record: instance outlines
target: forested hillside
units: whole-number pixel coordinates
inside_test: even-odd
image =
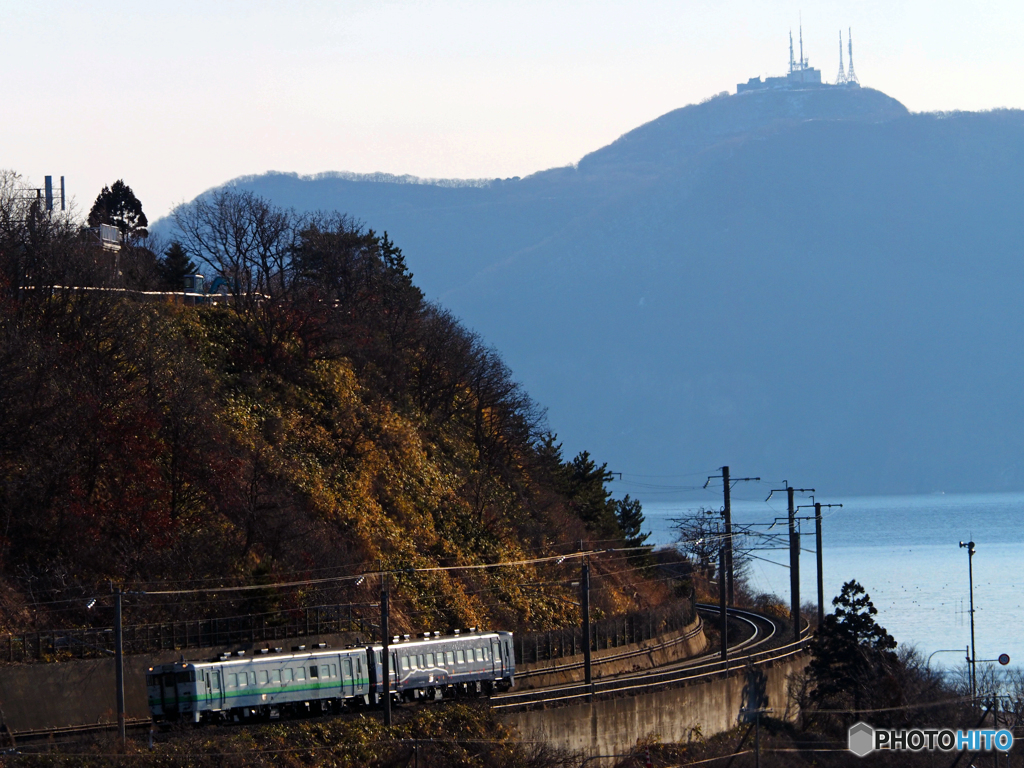
[[[575,608],[566,609],[569,572],[536,563],[480,570],[414,570],[535,560],[591,546],[620,547],[641,541],[639,505],[610,498],[606,469],[584,453],[569,461],[546,428],[543,411],[516,382],[500,355],[443,308],[423,300],[397,244],[339,214],[298,215],[247,193],[224,192],[178,211],[183,241],[164,252],[129,230],[119,254],[104,249],[73,215],[48,214],[18,196],[18,177],[7,172],[0,186],[0,475],[0,575],[3,629],[43,628],[110,620],[88,613],[88,599],[116,583],[134,591],[314,581],[293,589],[128,601],[137,620],[223,615],[326,603],[352,604],[372,618],[382,570],[393,571],[394,631],[467,626],[550,627],[576,621]],[[190,259],[227,278],[227,296],[217,305],[185,306],[158,292],[162,272]],[[607,612],[661,599],[660,588],[639,577],[624,556],[610,557],[596,601]],[[541,591],[529,585],[561,577],[565,584]]]

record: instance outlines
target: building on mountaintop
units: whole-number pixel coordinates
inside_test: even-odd
[[[808,59],[803,56],[802,25],[799,30],[799,44],[800,54],[799,59],[794,59],[794,49],[791,31],[789,43],[789,71],[785,76],[767,77],[762,80],[760,76],[751,78],[745,83],[736,84],[737,94],[748,91],[770,89],[798,89],[828,87],[859,87],[859,80],[854,72],[852,48],[852,31],[848,36],[849,70],[844,70],[842,59],[842,41],[840,32],[840,62],[839,75],[835,84],[822,83],[821,70],[809,66]]]

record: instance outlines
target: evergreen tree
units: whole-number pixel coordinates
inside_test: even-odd
[[[621,534],[616,516],[617,503],[613,500],[605,484],[612,480],[613,476],[607,469],[607,463],[598,466],[587,451],[582,451],[566,467],[565,486],[571,505],[582,520],[597,534],[606,538],[615,538]]]
[[[148,236],[148,220],[142,209],[142,205],[129,186],[122,180],[118,180],[112,185],[103,187],[89,213],[88,222],[92,228],[104,224],[115,226],[120,230],[123,241],[136,238],[144,238]]]
[[[618,524],[624,535],[627,547],[641,547],[651,534],[642,532],[642,527],[645,521],[641,503],[638,499],[632,499],[627,495],[617,502],[616,517]]]
[[[835,611],[826,617],[811,643],[812,659],[808,667],[814,687],[812,699],[819,707],[838,709],[852,702],[854,712],[879,701],[888,687],[881,684],[893,675],[899,664],[895,651],[897,644],[894,638],[874,620],[877,611],[863,587],[854,579],[843,585],[840,595],[833,600]]]
[[[196,274],[198,268],[180,243],[175,241],[167,248],[159,265],[161,276],[166,288],[173,291],[183,291],[185,276]]]

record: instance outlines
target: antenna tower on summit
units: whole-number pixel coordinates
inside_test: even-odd
[[[848,40],[849,66],[845,81],[846,83],[859,85],[859,80],[856,74],[855,75],[852,48],[852,28],[848,28]]]
[[[836,85],[841,85],[846,83],[846,76],[843,61],[843,53],[841,31],[840,29],[839,36],[839,69],[836,81]]]
[[[792,73],[796,70],[794,56],[793,43],[791,29],[789,35],[789,50],[790,48],[789,57],[789,72]]]

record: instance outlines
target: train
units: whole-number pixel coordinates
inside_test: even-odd
[[[333,649],[322,644],[312,648],[296,645],[289,654],[278,648],[257,649],[250,657],[244,651],[228,652],[209,662],[182,661],[148,668],[146,679],[149,706],[153,721],[217,722],[339,712],[351,708],[379,705],[384,700],[382,643]],[[390,669],[390,695],[395,702],[488,695],[513,688],[515,671],[513,637],[510,631],[473,631],[445,636],[430,632],[411,640],[407,634],[389,645]]]

